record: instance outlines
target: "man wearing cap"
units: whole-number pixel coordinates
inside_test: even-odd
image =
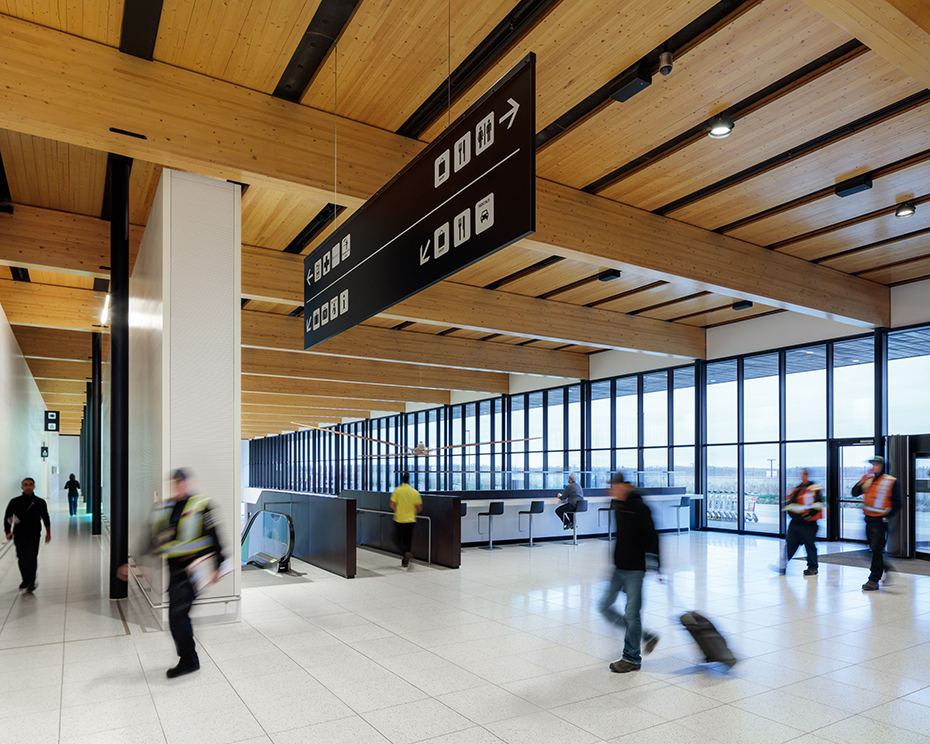
[[[156,510],[153,526],[153,552],[167,557],[169,570],[169,625],[180,659],[178,664],[167,671],[167,677],[174,678],[200,669],[189,613],[198,590],[217,580],[219,568],[225,560],[217,529],[216,515],[208,498],[200,494],[191,494],[192,486],[189,473],[182,468],[172,474],[172,499],[163,502]]]
[[[616,518],[616,538],[614,550],[615,567],[608,588],[599,603],[599,611],[612,624],[625,629],[624,645],[622,658],[609,664],[610,671],[620,673],[637,672],[641,667],[643,653],[648,654],[654,649],[660,637],[652,631],[643,631],[641,614],[643,580],[647,569],[659,571],[659,540],[649,508],[620,471],[610,478],[611,507]],[[618,612],[612,607],[620,592],[627,594],[624,615]]]
[[[875,591],[879,589],[879,580],[892,569],[884,560],[884,552],[887,535],[887,519],[894,515],[900,507],[900,488],[897,479],[883,472],[885,462],[883,456],[876,456],[869,461],[872,466],[852,488],[852,496],[857,497],[862,496],[862,507],[865,518],[867,540],[872,553],[871,568],[868,581],[861,586],[864,591]]]

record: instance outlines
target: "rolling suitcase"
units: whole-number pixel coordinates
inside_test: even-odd
[[[736,664],[737,660],[729,649],[726,641],[709,619],[694,611],[690,611],[681,615],[680,620],[685,629],[689,632],[704,654],[708,663],[715,662],[720,662],[731,668]]]

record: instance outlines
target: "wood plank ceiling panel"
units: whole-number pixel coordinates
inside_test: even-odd
[[[549,254],[529,249],[519,242],[481,260],[474,264],[459,271],[450,278],[453,282],[475,286],[484,287],[515,273],[524,270],[549,257]]]
[[[858,274],[903,261],[919,258],[930,254],[930,233],[914,237],[822,261],[822,265],[848,273]]]
[[[395,132],[447,77],[450,69],[449,0],[419,0],[414,3],[362,2],[345,28],[338,49],[334,47],[302,100],[303,104],[325,111],[333,111],[338,106],[339,115]],[[514,7],[514,0],[455,0],[452,4],[451,69],[455,69]],[[440,117],[442,130],[448,124],[446,114]]]
[[[589,304],[595,302],[654,283],[656,281],[627,271],[623,271],[620,277],[607,281],[595,281],[552,295],[549,299],[575,304]]]
[[[133,161],[130,176],[129,194],[130,202],[130,223],[136,225],[146,225],[155,196],[163,168],[159,165],[137,159]]]
[[[292,305],[272,303],[253,300],[249,302],[248,308],[250,311],[286,315],[290,314],[296,308]]]
[[[623,103],[612,102],[537,154],[537,172],[539,176],[579,189],[693,127],[710,116],[759,91],[795,70],[849,41],[850,35],[810,9],[799,0],[777,0],[756,5],[690,51],[676,58],[673,73],[667,78],[655,76],[651,87]]]
[[[587,262],[566,259],[540,269],[507,284],[501,288],[510,293],[536,297],[578,281],[588,279],[599,272],[600,268]],[[558,297],[558,301],[563,301],[563,297]]]
[[[733,134],[721,140],[705,137],[602,191],[601,195],[648,210],[653,210],[838,127],[844,123],[855,120],[922,90],[918,83],[870,51],[834,69],[737,121]]]
[[[246,244],[282,251],[328,203],[325,199],[308,199],[300,196],[251,185],[242,198],[242,241]]]
[[[266,93],[271,95],[319,5],[319,0],[227,0],[223,3],[212,0],[164,0],[153,59]]]
[[[701,296],[683,300],[644,311],[639,314],[645,317],[670,321],[689,315],[714,309],[733,302],[733,299],[718,294],[710,293]]]
[[[86,276],[56,272],[33,270],[29,272],[31,283],[92,290],[94,283],[94,278]]]
[[[362,322],[361,325],[365,325],[383,328],[392,328],[398,324],[398,321],[388,318],[383,318],[379,316],[374,316]]]
[[[930,257],[927,257],[859,274],[863,278],[883,284],[892,285],[926,277],[930,277]]]
[[[898,116],[852,135],[808,155],[786,163],[749,180],[721,190],[705,198],[668,213],[669,217],[710,229],[714,229],[804,196],[828,185],[864,172],[868,172],[925,150],[930,139],[930,104],[924,104]],[[838,126],[841,122],[838,118],[834,123]]]
[[[886,176],[874,179],[872,188],[846,197],[839,197],[832,193],[810,202],[771,215],[732,230],[723,231],[728,235],[760,245],[770,245],[866,214],[921,195],[930,194],[930,154],[924,161]]]
[[[0,130],[0,150],[12,197],[16,203],[99,217],[101,212],[105,183],[107,157],[106,153],[39,137],[35,137],[6,130]]]
[[[836,254],[848,250],[897,237],[918,230],[930,228],[930,208],[919,208],[912,216],[905,218],[895,217],[893,209],[879,217],[790,244],[777,250],[787,254],[810,260]]]
[[[124,4],[123,0],[82,0],[82,2],[51,2],[47,0],[0,0],[0,14],[14,17],[81,37],[113,47],[119,46]]]
[[[708,327],[732,322],[745,320],[774,311],[777,308],[756,304],[749,310],[734,310],[727,304],[718,309],[701,313],[679,320],[680,323],[693,326]]]
[[[716,4],[716,0],[696,0],[688,3],[677,0],[628,0],[621,5],[597,0],[574,0],[560,3],[539,23],[486,70],[484,74],[469,91],[453,103],[452,120],[460,115],[504,74],[529,52],[537,53],[537,124],[540,129],[556,119]],[[429,142],[447,125],[444,117],[424,131],[422,139]]]
[[[628,313],[644,309],[662,303],[675,300],[693,294],[693,290],[673,284],[666,283],[640,292],[635,292],[612,301],[596,305],[600,309],[624,313]]]

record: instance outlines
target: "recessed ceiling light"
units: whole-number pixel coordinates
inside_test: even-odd
[[[746,300],[741,301],[737,301],[732,304],[732,310],[739,310],[748,309],[753,307],[753,302]]]
[[[602,282],[607,282],[619,278],[621,275],[621,271],[616,269],[607,269],[602,271],[598,275],[598,280]]]
[[[714,117],[710,120],[708,133],[711,138],[724,138],[730,135],[734,127],[734,122],[730,117],[722,115]]]
[[[913,203],[907,202],[901,204],[897,207],[895,212],[895,216],[901,218],[910,216],[914,214],[916,210],[916,206]]]
[[[811,351],[807,351],[804,353],[808,354],[812,354],[815,352]]]

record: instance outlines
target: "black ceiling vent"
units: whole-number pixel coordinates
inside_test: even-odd
[[[836,184],[834,191],[837,197],[847,197],[872,188],[872,177],[870,173],[866,173]]]
[[[295,254],[300,254],[313,238],[335,219],[346,207],[330,203],[325,206],[291,242],[283,251]]]
[[[620,102],[625,102],[641,91],[650,86],[652,81],[652,75],[644,58],[638,65],[630,68],[623,74],[617,78],[609,94],[610,98]]]

